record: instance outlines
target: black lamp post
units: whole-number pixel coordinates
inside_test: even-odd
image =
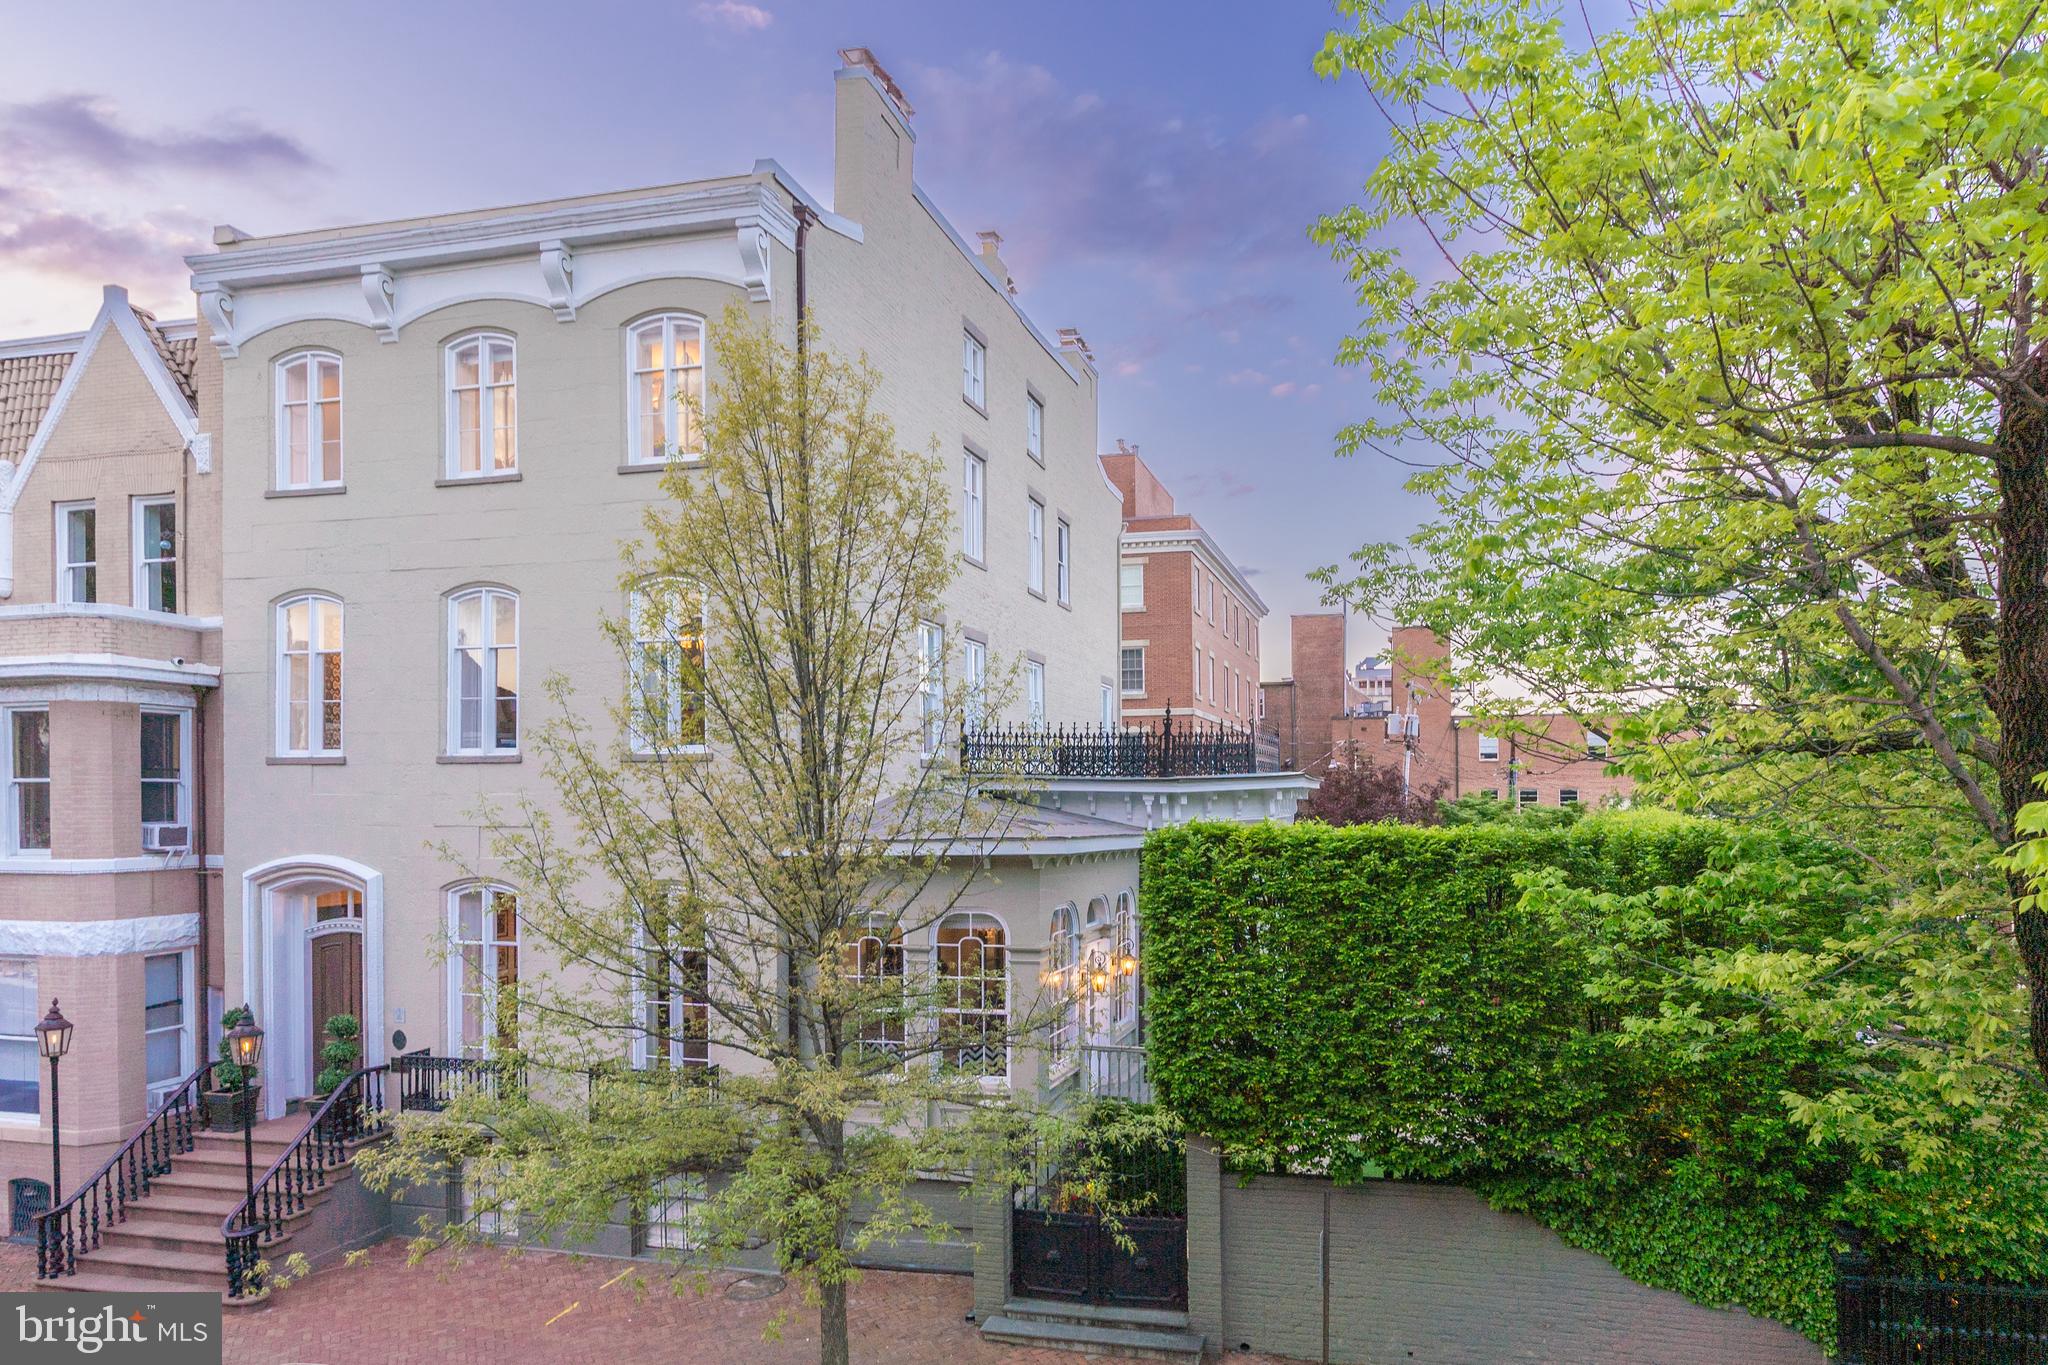
[[[59,1062],[69,1049],[74,1026],[60,1014],[57,1001],[54,997],[50,1011],[36,1027],[40,1054],[49,1061],[51,1097],[52,1176],[51,1207],[56,1207],[62,1200],[59,1092]]]
[[[253,1155],[251,1087],[254,1070],[260,1060],[264,1034],[251,1015],[227,1033],[231,1057],[241,1071],[241,1110],[245,1155],[245,1226],[253,1216]]]

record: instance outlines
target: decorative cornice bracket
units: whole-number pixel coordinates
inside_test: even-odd
[[[232,293],[219,285],[200,289],[197,296],[198,307],[208,323],[211,342],[223,358],[235,358],[238,354],[238,340],[234,334],[234,317],[235,301]]]
[[[558,239],[543,242],[540,246],[539,259],[549,305],[558,321],[566,322],[573,321],[576,315],[573,287],[575,265],[573,249],[565,242]]]
[[[367,264],[361,267],[361,280],[363,292],[370,313],[372,325],[382,343],[389,344],[398,341],[398,328],[395,318],[395,281],[389,269],[381,264]]]
[[[202,475],[210,475],[213,471],[213,441],[210,433],[196,433],[187,444],[187,449],[192,458],[195,471]]]
[[[737,223],[736,234],[742,265],[741,278],[753,303],[767,302],[770,297],[770,269],[771,251],[769,235],[760,225],[758,218],[747,215]]]

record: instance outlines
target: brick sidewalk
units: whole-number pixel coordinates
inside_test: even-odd
[[[766,1301],[742,1302],[723,1292],[738,1277],[722,1273],[701,1296],[687,1277],[680,1296],[669,1289],[664,1266],[540,1253],[469,1252],[460,1262],[439,1258],[417,1268],[406,1268],[401,1244],[378,1246],[366,1266],[333,1269],[282,1291],[268,1308],[227,1314],[224,1330],[228,1365],[699,1365],[798,1365],[816,1360],[815,1315],[789,1290]],[[971,1282],[965,1277],[870,1271],[852,1291],[853,1359],[890,1365],[1073,1365],[1080,1358],[1065,1352],[1011,1349],[984,1341],[964,1316],[971,1309]],[[0,1291],[27,1290],[33,1285],[33,1251],[0,1243]],[[792,1313],[779,1342],[764,1341],[762,1331],[779,1309]],[[1233,1365],[1280,1365],[1273,1357],[1232,1355]],[[630,1278],[604,1286],[629,1269],[646,1283],[637,1293]]]

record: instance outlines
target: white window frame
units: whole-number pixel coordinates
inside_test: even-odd
[[[1540,804],[1540,793],[1538,789],[1532,787],[1524,786],[1518,789],[1518,806],[1534,806]]]
[[[41,714],[50,747],[54,745],[54,733],[51,728],[51,708],[47,702],[0,707],[0,779],[4,779],[5,809],[0,815],[0,839],[8,856],[27,858],[50,858],[52,849],[45,847],[28,848],[22,845],[22,787],[41,786],[50,818],[52,844],[55,833],[53,776],[55,765],[53,753],[47,772],[37,778],[19,775],[15,747],[16,717],[25,714]]]
[[[1498,736],[1482,733],[1478,735],[1477,748],[1478,761],[1497,762],[1500,756],[1500,740]]]
[[[909,952],[901,925],[871,914],[860,925],[860,931],[847,946],[842,961],[842,975],[859,989],[875,989],[878,995],[885,993],[886,984],[893,978],[899,998],[907,1001]],[[885,1017],[864,1022],[854,1047],[894,1053],[900,1069],[910,1045],[911,1020],[901,1012],[893,1021]]]
[[[1145,606],[1145,563],[1141,560],[1124,560],[1119,564],[1119,607],[1121,611],[1143,611]]]
[[[921,757],[934,758],[943,748],[945,712],[944,686],[945,632],[943,627],[934,622],[920,622],[918,629],[919,659],[919,675],[918,679]]]
[[[1100,685],[1100,726],[1106,730],[1115,728],[1117,717],[1117,702],[1116,689],[1106,682]]]
[[[963,397],[978,410],[986,411],[986,344],[970,330],[963,329]]]
[[[1034,393],[1027,393],[1027,413],[1026,454],[1043,466],[1045,460],[1043,437],[1044,431],[1045,403]]]
[[[1049,1034],[1049,1073],[1054,1078],[1060,1078],[1075,1068],[1080,1054],[1081,1019],[1079,981],[1080,964],[1078,910],[1071,901],[1056,907],[1051,918],[1046,955],[1048,964],[1044,983],[1058,998],[1058,1010]]]
[[[986,642],[972,637],[963,637],[963,672],[966,689],[965,708],[967,729],[978,730],[983,723],[986,696],[988,648]]]
[[[41,1122],[40,1101],[44,1067],[40,1057],[40,1049],[33,1029],[39,1003],[39,964],[35,957],[0,956],[0,969],[5,969],[11,974],[18,973],[29,982],[28,997],[31,1004],[25,1020],[28,1031],[21,1033],[0,1033],[0,1040],[24,1050],[30,1060],[29,1075],[32,1092],[32,1107],[24,1110],[0,1110],[0,1124],[37,1125]]]
[[[625,329],[628,427],[627,465],[658,465],[674,462],[694,462],[703,459],[703,419],[706,401],[707,331],[703,317],[675,310],[639,319]],[[651,410],[640,402],[643,377],[660,374],[660,401],[665,435],[682,419],[683,405],[676,400],[686,390],[695,407],[688,417],[688,446],[670,441],[651,456],[645,452]],[[644,369],[640,363],[640,340],[644,333],[657,329],[661,332],[660,367]],[[693,366],[674,364],[678,336],[694,333],[697,363]]]
[[[346,608],[341,599],[327,594],[306,592],[278,602],[274,615],[275,693],[275,753],[282,757],[338,757],[345,753],[347,677],[346,656]],[[291,742],[291,660],[301,654],[307,659],[307,745],[296,748]],[[291,608],[303,604],[307,607],[307,647],[302,651],[289,650],[286,621]],[[323,608],[340,614],[340,646],[334,650],[319,649],[319,617]],[[330,653],[338,659],[339,696],[329,697],[325,692],[326,671],[321,662]],[[325,710],[331,704],[338,710],[337,743],[330,748],[325,742]]]
[[[1202,604],[1202,571],[1200,563],[1191,559],[1191,570],[1190,574],[1192,599],[1191,608],[1194,613],[1199,616]]]
[[[178,725],[177,759],[178,765],[177,777],[169,781],[142,776],[138,781],[145,788],[152,784],[169,785],[174,789],[176,810],[170,821],[141,822],[144,830],[153,824],[181,825],[190,831],[194,823],[192,804],[192,770],[193,712],[191,708],[160,707],[140,708],[139,717],[161,716],[173,719]],[[138,725],[138,753],[140,748],[140,719]]]
[[[631,642],[628,657],[629,744],[633,752],[645,755],[661,753],[699,754],[708,752],[708,711],[703,693],[708,665],[708,604],[699,586],[677,577],[646,579],[629,592],[627,629]],[[659,744],[641,728],[640,718],[650,660],[657,661],[669,651],[687,653],[691,637],[686,633],[687,608],[694,599],[697,615],[695,639],[699,654],[697,708],[700,729],[696,738],[678,741],[684,729],[688,692],[680,667],[676,667],[661,697],[668,730]],[[672,600],[685,611],[677,618],[664,615],[649,634],[651,615],[644,604],[651,589],[680,595]]]
[[[977,564],[986,564],[986,509],[987,475],[985,459],[970,448],[963,451],[962,490],[962,554]]]
[[[452,756],[516,755],[519,751],[521,601],[518,593],[499,586],[478,586],[451,593],[446,600],[446,651],[444,657],[445,754]],[[480,685],[482,690],[474,700],[478,711],[476,744],[463,744],[463,712],[466,699],[462,694],[462,664],[465,654],[480,654]],[[513,676],[511,733],[509,739],[498,732],[499,702],[497,683],[502,657],[510,652]],[[479,620],[484,639],[474,646],[463,647],[458,639],[459,618],[465,605],[473,601],[479,603]],[[512,610],[512,641],[508,645],[497,640],[497,605],[509,600]]]
[[[1046,722],[1046,667],[1043,661],[1027,659],[1024,669],[1026,716],[1027,722],[1035,728],[1042,728]]]
[[[1608,753],[1609,741],[1607,736],[1597,731],[1585,730],[1585,745],[1588,758],[1606,758]]]
[[[1204,669],[1204,652],[1200,646],[1193,646],[1193,670],[1192,693],[1193,699],[1200,699],[1202,695],[1202,685]]]
[[[448,342],[443,350],[444,434],[444,478],[448,480],[482,479],[508,476],[519,471],[518,433],[519,416],[517,340],[508,333],[487,329],[467,333]],[[478,396],[478,469],[462,470],[460,395],[472,386],[457,384],[457,357],[462,350],[473,345],[478,346],[478,383],[473,387]],[[500,343],[511,351],[512,379],[508,384],[493,384],[490,379],[489,348]],[[511,412],[508,428],[496,424],[494,392],[509,389]],[[501,431],[509,431],[510,463],[497,465],[497,437]]]
[[[1567,806],[1579,804],[1579,793],[1577,788],[1565,787],[1559,789],[1558,802],[1559,806]]]
[[[1027,586],[1030,591],[1041,596],[1045,593],[1045,537],[1044,533],[1045,505],[1033,496],[1027,500],[1027,543],[1028,551]]]
[[[1057,519],[1055,538],[1056,566],[1056,602],[1063,607],[1071,604],[1072,556],[1072,539],[1071,526],[1066,517],[1062,516]]]
[[[339,431],[347,431],[342,411],[344,379],[342,357],[330,351],[314,349],[294,353],[279,360],[273,369],[275,429],[274,487],[280,490],[335,488],[343,485],[345,473],[344,437],[337,436],[336,469],[332,478],[325,477],[324,460],[327,426],[324,410],[331,402]],[[295,407],[305,408],[306,456],[306,478],[292,477],[291,411]],[[288,372],[298,366],[304,366],[307,398],[296,403],[288,397]],[[319,379],[325,366],[333,367],[336,392],[332,401],[319,396]]]
[[[1118,893],[1113,921],[1110,963],[1115,982],[1110,1003],[1112,1029],[1120,1031],[1135,1022],[1137,999],[1137,978],[1135,972],[1127,975],[1121,971],[1121,964],[1126,955],[1136,961],[1138,952],[1137,927],[1134,896],[1128,891]]]
[[[131,503],[130,549],[133,566],[131,603],[140,610],[175,614],[179,611],[177,538],[182,535],[177,499],[172,494],[132,498]],[[148,508],[167,507],[171,509],[173,529],[172,553],[166,557],[145,554],[143,529]],[[151,607],[148,588],[153,570],[168,571],[172,602],[169,607]]]
[[[1146,691],[1146,647],[1141,645],[1126,645],[1120,647],[1118,684],[1121,695],[1126,697],[1143,696]],[[1125,667],[1126,656],[1137,655],[1137,672],[1138,686],[1134,689],[1127,685],[1128,671]]]
[[[657,1032],[650,1027],[655,1000],[647,988],[660,964],[648,959],[661,950],[648,937],[644,923],[634,927],[638,969],[633,990],[633,1035],[631,1065],[638,1071],[664,1068],[678,1072],[710,1066],[710,960],[704,948],[687,946],[668,951],[666,1057],[656,1048]],[[696,1040],[688,1036],[692,1010],[701,1011],[703,1034]],[[691,1056],[693,1041],[698,1056]]]
[[[451,1055],[491,1059],[500,1044],[497,1036],[499,975],[497,954],[509,947],[513,953],[513,979],[516,985],[522,978],[522,950],[517,891],[501,883],[475,880],[450,889],[446,897],[446,925],[451,950],[449,954],[447,1045]],[[494,937],[493,899],[501,893],[513,897],[514,935],[510,940]],[[473,1053],[463,1037],[463,1011],[465,996],[476,996],[482,1020],[482,1040]],[[468,940],[462,937],[461,898],[473,894],[479,896],[480,937]],[[488,957],[488,967],[477,989],[470,989],[465,980],[465,948],[474,946]]]
[[[97,507],[95,500],[87,500],[55,503],[54,508],[55,567],[56,585],[55,601],[63,605],[83,605],[98,602]],[[92,559],[75,560],[69,559],[70,519],[83,511],[92,519]],[[82,596],[73,589],[73,575],[81,572],[89,576],[91,589]]]
[[[196,1068],[195,1041],[195,975],[194,952],[189,948],[145,955],[143,961],[144,1005],[143,1056],[146,1111],[153,1114],[159,1109],[164,1098],[176,1090],[180,1081]],[[177,1024],[152,1028],[148,1027],[148,964],[152,959],[174,957],[178,963],[180,987],[180,1017]],[[153,1084],[148,1080],[148,1044],[152,1037],[174,1031],[179,1035],[179,1058],[174,1075]]]
[[[1215,624],[1217,619],[1216,601],[1217,597],[1215,576],[1211,574],[1208,578],[1206,587],[1207,597],[1207,618],[1210,624]]]
[[[932,958],[934,981],[937,986],[939,1023],[942,1030],[948,1016],[958,1019],[970,1017],[997,1021],[1003,1035],[1004,1051],[1001,1074],[984,1069],[978,1078],[983,1089],[1003,1089],[1009,1084],[1010,1050],[1008,1034],[1010,992],[1009,955],[1014,949],[1005,921],[989,910],[961,909],[948,912],[932,929]],[[969,978],[964,954],[957,945],[951,949],[955,971],[944,971],[949,950],[939,939],[948,927],[963,920],[967,930],[991,926],[1002,935],[994,947],[999,967],[993,973],[987,969],[988,946],[976,949],[977,971]],[[981,983],[975,1005],[946,1005],[947,981],[970,981]],[[1001,981],[1001,1003],[990,1007],[986,982]],[[945,1065],[945,1047],[937,1049],[938,1064]]]

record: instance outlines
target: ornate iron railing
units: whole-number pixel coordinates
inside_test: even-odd
[[[524,1084],[524,1069],[506,1061],[429,1055],[425,1050],[400,1056],[390,1067],[398,1079],[401,1111],[440,1112],[461,1091],[480,1089],[494,1099]]]
[[[1028,777],[1081,777],[1160,778],[1244,774],[1258,771],[1257,740],[1252,729],[1187,720],[1167,714],[1158,728],[1068,727],[1019,726],[968,730],[961,736],[961,765],[969,774],[1004,774]]]
[[[605,1086],[623,1083],[639,1086],[667,1086],[673,1089],[689,1086],[717,1086],[719,1078],[719,1068],[713,1064],[690,1063],[680,1067],[653,1067],[639,1068],[616,1064],[586,1067],[587,1102],[588,1112],[594,1117],[597,1111],[599,1093]]]
[[[326,1187],[330,1173],[345,1162],[353,1145],[389,1133],[392,1124],[384,1106],[384,1078],[388,1068],[382,1064],[357,1070],[331,1093],[305,1128],[255,1183],[253,1193],[223,1220],[229,1297],[242,1298],[262,1290],[258,1268],[265,1245],[277,1241],[287,1220],[305,1209],[310,1197]]]
[[[1839,1362],[1848,1365],[2048,1365],[2048,1286],[1931,1278],[1878,1272],[1862,1254],[1838,1257],[1836,1291]]]
[[[147,1193],[153,1180],[169,1172],[173,1157],[193,1151],[195,1131],[206,1127],[205,1109],[199,1100],[215,1064],[210,1061],[199,1066],[170,1092],[152,1115],[94,1175],[36,1221],[38,1278],[47,1279],[76,1274],[78,1257],[100,1246],[104,1231],[126,1219],[128,1204]]]

